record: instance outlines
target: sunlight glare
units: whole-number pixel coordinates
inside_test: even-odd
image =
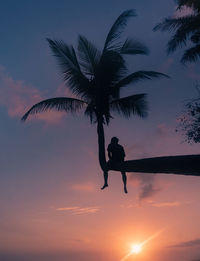
[[[131,249],[129,253],[123,257],[120,261],[124,261],[128,259],[131,255],[135,254],[139,254],[142,250],[143,245],[144,246],[157,237],[167,228],[165,228],[161,230],[151,236],[141,243],[139,244],[135,244],[131,246]]]
[[[133,245],[132,245],[131,249],[131,253],[134,254],[139,254],[142,250],[142,245],[140,244],[135,244]]]

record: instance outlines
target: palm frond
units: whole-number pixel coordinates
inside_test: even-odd
[[[124,87],[132,83],[133,84],[142,80],[152,80],[154,78],[165,77],[169,78],[169,76],[165,74],[159,72],[151,71],[137,71],[127,76],[119,81],[113,88],[113,89],[118,88]]]
[[[167,53],[169,54],[173,52],[179,47],[186,46],[187,36],[186,31],[182,30],[177,30],[177,31],[172,37],[168,43],[167,46]]]
[[[192,38],[191,36],[191,41],[194,42],[199,40],[199,35],[200,21],[200,17],[195,17],[195,19],[193,19],[188,23],[184,24],[176,30],[175,34],[173,35],[171,39],[168,43],[168,47],[167,49],[168,53],[174,52],[177,48],[177,47],[181,47],[186,45],[186,42],[189,36],[193,33]]]
[[[86,37],[80,35],[78,38],[78,52],[80,59],[82,63],[80,64],[82,65],[84,69],[86,74],[94,76],[97,69],[97,67],[100,61],[101,56],[101,52],[96,48],[96,46],[86,39]]]
[[[178,47],[182,47],[187,45],[187,41],[189,40],[193,43],[197,44],[197,46],[186,50],[181,60],[182,63],[188,62],[192,62],[196,61],[199,57],[199,50],[198,46],[200,39],[200,16],[199,12],[195,12],[191,15],[189,15],[182,17],[165,19],[162,23],[158,24],[154,29],[154,31],[159,30],[164,31],[168,30],[169,31],[175,31],[174,35],[172,36],[167,45],[167,52],[168,54],[174,52]],[[197,4],[195,0],[191,0],[186,1],[178,0],[178,4],[179,4],[178,8],[179,10],[182,6],[186,6],[193,7],[193,3]],[[199,0],[198,1],[199,6],[200,8],[200,4]]]
[[[196,32],[191,36],[191,40],[194,44],[198,44],[200,41],[200,30]]]
[[[132,115],[137,115],[140,117],[145,117],[147,116],[148,108],[146,98],[147,95],[145,94],[135,94],[137,95],[133,95],[123,98],[117,99],[111,102],[110,105],[111,110],[115,111],[124,116],[127,118],[128,118]]]
[[[95,110],[94,105],[90,104],[88,104],[85,111],[85,115],[90,118],[90,123],[93,124],[91,123],[96,123],[96,119],[97,121]]]
[[[196,20],[196,16],[194,15],[190,15],[188,16],[176,18],[168,18],[164,19],[164,21],[156,25],[153,29],[153,31],[159,31],[157,30],[164,31],[171,31],[179,29],[181,27],[187,26],[188,25],[195,20]]]
[[[135,10],[126,10],[120,15],[114,23],[109,32],[107,36],[103,50],[103,51],[108,50],[116,49],[117,46],[119,45],[114,42],[116,41],[120,38],[121,34],[126,26],[127,24],[128,19],[133,16],[136,16]]]
[[[200,57],[200,44],[199,44],[194,47],[187,49],[184,54],[181,60],[182,63],[191,62],[196,62]]]
[[[122,55],[117,52],[113,51],[106,51],[102,55],[98,70],[99,84],[100,87],[105,90],[107,89],[108,90],[114,85],[127,73],[127,70],[125,61],[122,56]]]
[[[189,36],[193,33],[195,34],[199,30],[200,26],[200,16],[194,15],[190,15],[188,16],[176,18],[170,18],[166,19],[161,23],[154,27],[154,31],[158,30],[163,31],[175,31],[175,33],[172,37],[168,43],[167,48],[167,50],[168,54],[175,51],[178,47],[183,47],[181,46],[186,45],[186,42]]]
[[[65,43],[62,41],[54,41],[50,39],[47,39],[47,40],[52,51],[57,58],[63,74],[64,76],[64,80],[68,83],[68,87],[70,88],[73,93],[79,96],[84,97],[88,96],[89,81],[81,71],[76,55],[75,51],[73,47],[74,46],[69,46]]]
[[[77,99],[64,97],[56,97],[58,98],[53,98],[45,100],[42,101],[32,106],[24,115],[21,120],[24,121],[27,119],[30,114],[34,114],[38,113],[43,112],[54,109],[58,111],[75,112],[76,112],[83,108],[83,106],[87,104],[85,101]]]
[[[190,7],[199,12],[200,10],[200,5],[199,0],[177,0],[178,4],[177,10],[178,9],[180,9],[184,6]]]
[[[132,54],[130,55],[140,54],[147,55],[149,52],[148,48],[146,46],[139,42],[132,39],[129,39],[128,37],[124,43],[121,48],[120,51],[121,54]]]

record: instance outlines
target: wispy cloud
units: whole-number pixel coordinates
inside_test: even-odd
[[[163,207],[177,207],[182,205],[184,204],[178,201],[172,201],[170,202],[159,202],[157,203],[153,202],[150,204],[154,207],[162,208]]]
[[[185,248],[186,247],[191,247],[200,246],[200,239],[194,239],[196,240],[192,240],[179,243],[175,245],[170,246],[170,247],[174,248],[178,248],[181,247],[179,248],[183,247]]]
[[[44,99],[42,92],[38,89],[30,85],[25,84],[23,81],[15,80],[12,78],[2,65],[0,65],[0,105],[2,105],[6,107],[8,112],[9,117],[17,117],[21,118],[26,111],[33,105],[38,102],[39,102]],[[64,113],[59,113],[55,111],[50,111],[52,112],[38,114],[36,118],[34,117],[30,117],[32,118],[44,121],[50,123],[55,123],[59,122],[64,115]]]
[[[55,210],[59,211],[63,211],[72,210],[76,210],[80,208],[78,207],[61,207],[63,208],[58,208]]]
[[[141,173],[139,174],[133,173],[135,174],[130,175],[130,180],[132,183],[137,185],[138,184],[140,188],[139,199],[141,201],[146,200],[151,198],[155,195],[160,191],[160,190],[161,189],[156,187],[155,174],[145,174]]]
[[[152,184],[144,184],[144,185],[140,194],[139,197],[140,200],[147,199],[152,197],[160,191],[160,189],[156,188],[155,189],[155,185],[151,183]]]
[[[71,207],[66,207],[56,208],[57,211],[67,211],[71,213],[72,214],[76,215],[89,214],[93,214],[97,213],[100,209],[100,207],[84,207],[75,206]]]
[[[95,189],[95,184],[94,184],[90,182],[86,183],[75,184],[71,185],[71,189],[76,191],[89,192],[93,192]]]

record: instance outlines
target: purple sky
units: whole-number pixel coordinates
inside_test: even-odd
[[[180,115],[184,100],[196,96],[195,84],[200,78],[199,63],[184,66],[179,63],[182,53],[182,49],[167,57],[165,50],[169,33],[152,32],[152,28],[165,17],[175,14],[175,2],[163,0],[89,1],[22,0],[18,1],[2,0],[0,10],[0,29],[1,35],[0,62],[0,114],[2,123],[0,130],[1,137],[0,142],[0,220],[0,260],[43,260],[51,260],[49,255],[53,253],[53,260],[78,260],[83,261],[98,260],[120,260],[129,250],[129,244],[138,240],[142,242],[158,231],[165,229],[159,236],[148,244],[143,254],[134,259],[140,261],[151,260],[157,261],[161,260],[168,261],[179,260],[188,261],[200,259],[199,194],[200,179],[196,177],[180,177],[168,175],[129,174],[128,179],[128,195],[123,194],[121,178],[117,173],[111,173],[109,190],[103,192],[99,189],[103,182],[102,174],[98,164],[96,126],[90,124],[88,119],[81,114],[75,117],[54,112],[37,115],[24,123],[20,122],[20,118],[30,106],[43,99],[58,96],[69,95],[69,91],[64,87],[59,69],[45,39],[46,37],[65,40],[69,44],[76,44],[78,35],[83,34],[101,48],[110,27],[119,14],[125,10],[134,8],[139,16],[131,19],[124,34],[134,37],[147,45],[151,52],[149,56],[135,56],[128,60],[130,72],[138,70],[154,70],[168,74],[172,78],[149,81],[145,81],[127,89],[124,95],[131,93],[148,92],[150,110],[148,119],[143,120],[135,117],[127,120],[116,115],[109,127],[105,127],[106,143],[108,144],[112,136],[118,136],[121,143],[125,148],[128,159],[165,155],[190,154],[199,153],[200,145],[189,145],[182,142],[184,138],[175,132],[176,118]]]

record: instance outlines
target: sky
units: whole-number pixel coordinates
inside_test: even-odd
[[[180,132],[176,134],[177,119],[181,113],[184,101],[198,96],[194,85],[200,78],[199,63],[184,66],[180,64],[182,49],[167,57],[166,52],[166,44],[170,36],[168,33],[152,32],[153,27],[165,17],[176,15],[176,6],[174,0],[128,0],[124,1],[114,0],[77,0],[71,1],[57,0],[2,0],[0,11],[0,31],[1,35],[0,50],[0,114],[1,120],[0,137],[0,260],[9,261],[41,260],[104,261],[122,260],[130,251],[131,244],[147,241],[139,255],[130,255],[126,260],[149,261],[173,261],[177,260],[188,261],[200,260],[200,212],[199,193],[200,179],[196,177],[128,173],[128,195],[124,194],[120,173],[109,172],[109,187],[103,191],[99,190],[103,183],[103,177],[98,161],[96,125],[91,125],[85,114],[72,115],[64,113],[50,112],[31,116],[27,122],[23,123],[19,120],[32,105],[44,99],[59,96],[70,96],[69,90],[63,82],[61,73],[45,38],[61,39],[76,47],[78,35],[84,35],[101,49],[107,33],[113,22],[124,10],[135,9],[138,15],[129,21],[123,36],[132,36],[147,45],[151,55],[130,57],[127,61],[131,72],[139,70],[154,70],[168,74],[170,78],[142,82],[127,88],[123,95],[143,92],[148,93],[149,115],[145,120],[134,117],[128,120],[115,115],[109,126],[105,127],[106,145],[114,135],[118,137],[126,152],[126,159],[136,159],[155,156],[170,155],[199,154],[200,144],[187,144]]]

